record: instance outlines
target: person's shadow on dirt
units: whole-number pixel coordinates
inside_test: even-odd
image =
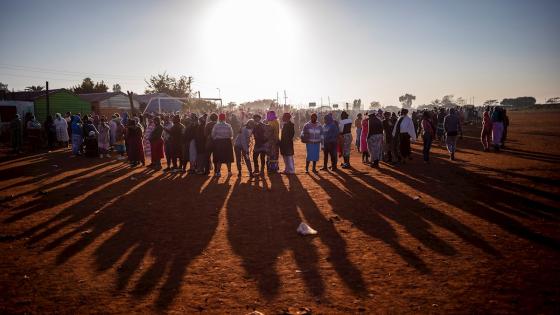
[[[61,264],[93,244],[95,240],[109,234],[109,238],[103,241],[94,251],[94,263],[96,272],[104,272],[112,268],[117,270],[116,288],[121,291],[132,286],[132,294],[139,298],[145,296],[158,288],[156,306],[161,309],[166,309],[180,292],[184,276],[191,261],[202,253],[209,243],[217,227],[219,214],[230,188],[228,183],[206,185],[210,178],[193,176],[185,180],[158,180],[163,174],[142,179],[131,189],[130,184],[119,182],[112,186],[111,191],[117,196],[99,209],[92,207],[76,217],[83,218],[90,217],[79,226],[53,240],[45,246],[46,251],[65,245],[57,256],[57,263]],[[147,266],[142,267],[148,257],[153,261]]]

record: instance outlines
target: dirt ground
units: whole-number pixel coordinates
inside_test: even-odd
[[[268,314],[309,310],[315,313],[479,313],[560,314],[560,305],[560,112],[511,112],[508,149],[500,153],[482,153],[478,127],[468,127],[455,161],[450,161],[441,146],[432,149],[432,163],[426,166],[421,159],[421,145],[414,144],[413,160],[403,166],[382,165],[377,171],[359,163],[359,154],[353,151],[353,169],[309,175],[304,173],[304,146],[296,143],[296,176],[276,175],[252,182],[248,176],[214,179],[192,175],[166,174],[141,168],[132,169],[113,159],[73,158],[64,150],[0,160],[0,313],[217,313],[245,314],[255,310]],[[317,236],[299,237],[295,230],[302,220],[318,231]]]

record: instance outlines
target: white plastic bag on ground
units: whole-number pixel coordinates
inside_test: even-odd
[[[301,222],[297,229],[297,232],[302,235],[312,235],[317,234],[317,231],[313,229],[308,225],[305,223]]]

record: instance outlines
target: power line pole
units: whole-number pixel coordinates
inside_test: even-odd
[[[49,90],[49,83],[50,82],[46,81],[46,116],[44,117],[48,117],[50,113],[50,107]]]
[[[287,99],[286,90],[284,90],[284,110],[287,104]]]

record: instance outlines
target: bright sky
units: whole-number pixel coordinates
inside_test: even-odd
[[[97,81],[104,80],[110,86],[119,82],[123,89],[143,93],[147,76],[165,71],[173,75],[192,75],[195,81],[194,90],[201,90],[201,97],[217,97],[219,92],[226,102],[239,102],[263,98],[275,98],[278,91],[283,102],[283,90],[287,91],[288,103],[305,105],[309,102],[340,103],[360,97],[365,104],[375,99],[385,105],[398,105],[398,96],[408,92],[417,96],[416,104],[423,104],[447,94],[475,99],[477,105],[487,99],[535,95],[539,103],[560,93],[560,0],[533,0],[408,1],[298,0],[93,1],[47,1],[7,0],[0,3],[0,81],[17,90],[30,85],[43,85],[48,78],[51,88],[67,87],[78,84],[86,75]]]

